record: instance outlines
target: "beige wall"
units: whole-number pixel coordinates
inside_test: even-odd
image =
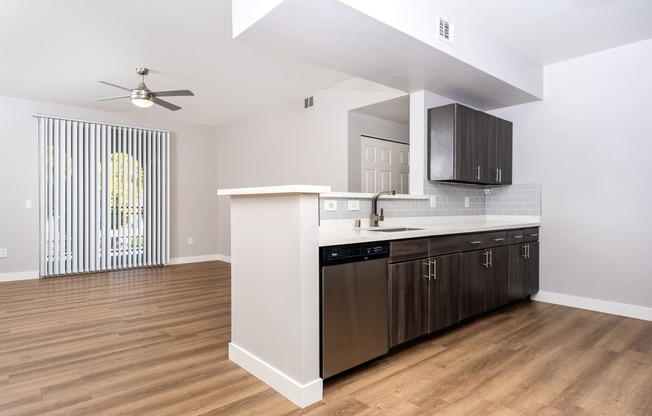
[[[541,274],[541,291],[610,302],[644,308],[637,316],[652,316],[652,290],[650,244],[652,193],[651,179],[652,145],[649,120],[652,113],[652,78],[649,73],[652,62],[652,40],[646,40],[545,67],[545,101],[496,110],[495,115],[514,121],[514,183],[542,183]]]
[[[218,176],[220,189],[296,184],[327,185],[334,191],[347,191],[349,170],[348,151],[348,112],[353,109],[399,97],[405,93],[369,81],[353,78],[326,89],[314,92],[314,107],[303,112],[303,99],[277,106],[264,113],[219,128]],[[229,197],[220,197],[219,240],[219,253],[230,255],[230,232]]]
[[[139,118],[113,113],[9,97],[0,97],[0,248],[7,248],[10,256],[0,260],[0,281],[18,278],[36,277],[38,269],[38,168],[37,123],[33,113],[167,130],[171,130],[171,259],[188,260],[193,257],[214,256],[218,253],[217,222],[217,198],[214,191],[218,188],[217,167],[217,128],[146,118]],[[25,209],[25,200],[33,201],[33,209]],[[187,246],[187,237],[194,237],[194,246]]]

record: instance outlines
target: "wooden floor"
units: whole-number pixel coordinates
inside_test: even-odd
[[[153,269],[17,282],[0,283],[0,415],[297,415],[652,415],[652,323],[531,301],[479,320],[372,363],[352,373],[326,383],[324,400],[302,411],[227,359],[227,345],[230,338],[230,269],[227,263],[210,262]]]

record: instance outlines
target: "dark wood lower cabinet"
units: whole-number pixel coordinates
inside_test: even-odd
[[[464,319],[484,312],[485,283],[485,267],[484,262],[486,258],[486,250],[478,250],[462,253],[460,255],[460,278],[459,282],[460,288],[460,300],[461,314],[460,318]]]
[[[460,322],[459,273],[459,254],[453,255],[442,256],[431,259],[433,263],[434,275],[430,281],[429,290],[429,333],[441,329]]]
[[[389,346],[391,347],[426,334],[428,330],[428,266],[428,260],[424,259],[394,264],[390,264],[389,269],[390,293],[389,291],[390,311]]]
[[[391,347],[453,325],[465,319],[473,317],[536,293],[539,288],[539,253],[538,228],[489,232],[462,235],[457,239],[446,237],[431,238],[429,244],[420,239],[397,241],[390,246],[389,285],[390,320],[389,327],[389,343]]]
[[[539,241],[521,244],[517,244],[508,246],[508,279],[507,302],[519,299],[535,294],[539,289]]]
[[[485,282],[485,311],[494,309],[507,303],[507,292],[508,270],[507,247],[503,246],[490,249],[490,266],[486,269]]]
[[[526,263],[524,269],[524,289],[523,296],[529,296],[539,292],[539,241],[527,243],[528,249]]]
[[[460,319],[459,314],[459,255],[455,254],[426,259],[390,264],[390,326],[389,343],[391,347],[457,323]]]
[[[507,247],[496,247],[490,249],[465,252],[460,255],[460,286],[461,308],[461,319],[465,319],[495,308],[506,303],[507,295],[507,283],[508,279],[507,270]]]

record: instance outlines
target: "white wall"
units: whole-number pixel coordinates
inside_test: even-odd
[[[652,39],[549,66],[544,69],[544,101],[498,110],[492,113],[514,121],[514,183],[542,183],[541,291],[551,292],[650,308],[652,304],[652,262],[650,233],[652,229],[652,134],[650,119],[652,115]]]
[[[343,3],[458,59],[526,92],[536,97],[541,97],[542,88],[541,66],[508,46],[490,31],[467,18],[464,13],[464,7],[470,6],[435,0],[406,0],[402,1],[388,0],[338,0]],[[438,15],[446,19],[455,26],[454,46],[438,39]]]
[[[328,88],[314,92],[314,107],[302,112],[303,100],[292,101],[246,119],[219,128],[218,176],[220,189],[294,184],[327,185],[334,191],[348,191],[348,112],[353,109],[399,97],[406,93],[364,80],[352,78]],[[229,197],[220,197],[219,208],[219,252],[224,255],[230,255],[230,232]]]
[[[32,114],[41,114],[167,130],[171,130],[171,247],[170,254],[173,259],[201,256],[214,256],[218,253],[217,234],[217,167],[215,162],[217,151],[217,128],[145,118],[136,118],[113,113],[9,97],[0,97],[0,247],[9,249],[9,257],[0,260],[0,281],[20,278],[37,277],[38,265],[39,206],[38,201],[38,150],[37,121]],[[25,200],[33,201],[33,209],[25,209]],[[187,246],[187,237],[194,237],[194,246]]]

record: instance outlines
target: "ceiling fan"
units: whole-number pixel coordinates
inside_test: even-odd
[[[157,97],[182,96],[194,96],[194,93],[188,90],[183,90],[161,91],[155,92],[148,89],[144,82],[144,78],[149,72],[148,68],[138,67],[137,72],[142,78],[138,86],[134,89],[127,88],[103,81],[99,80],[91,80],[104,84],[118,88],[130,92],[130,94],[126,95],[102,98],[94,99],[94,101],[103,101],[127,98],[131,98],[132,103],[137,106],[143,108],[151,107],[155,103],[172,111],[176,111],[182,108],[169,102],[162,100]]]

